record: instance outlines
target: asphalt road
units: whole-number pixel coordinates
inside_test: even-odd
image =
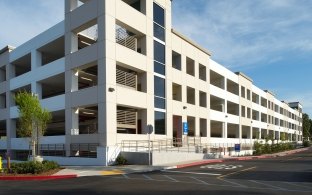
[[[82,177],[76,179],[44,181],[0,181],[0,194],[42,194],[46,195],[55,194],[154,194],[177,194],[181,195],[188,194],[249,194],[277,194],[281,195],[290,194],[312,194],[312,148],[308,149],[310,150],[288,156],[269,159],[262,159],[243,161],[230,161],[223,163],[217,163],[198,166],[181,169],[176,169],[144,173],[110,176]]]

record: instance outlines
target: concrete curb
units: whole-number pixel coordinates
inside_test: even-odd
[[[218,159],[209,159],[191,163],[182,164],[174,166],[168,167],[166,169],[184,168],[189,167],[206,164],[213,163],[220,163],[230,161],[234,161],[253,160],[258,159],[273,158],[283,156],[285,156],[296,153],[304,151],[310,149],[308,148],[300,148],[302,149],[297,149],[289,151],[278,153],[270,155],[252,156],[241,157],[237,157]]]
[[[39,180],[53,180],[64,179],[77,178],[77,175],[73,174],[69,174],[71,175],[59,175],[43,176],[0,176],[0,180],[15,181],[22,181]]]

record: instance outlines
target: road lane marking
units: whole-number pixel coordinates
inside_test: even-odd
[[[162,170],[162,172],[176,173],[180,173],[184,174],[182,173],[191,174],[205,175],[209,175],[218,176],[222,174],[210,173],[206,173],[194,172],[190,172],[176,171]]]
[[[219,180],[230,183],[231,184],[241,187],[245,187],[244,188],[248,186],[246,186],[241,184],[231,181],[220,178],[218,178]]]
[[[189,177],[203,184],[210,185],[212,185],[208,183],[195,177]]]
[[[248,181],[259,184],[274,188],[280,190],[287,190],[287,189],[276,186],[275,186],[268,184],[256,181],[252,180],[248,180]]]
[[[312,190],[312,187],[307,186],[303,185],[295,184],[291,182],[284,182],[286,183],[294,186],[301,187],[302,189],[302,187],[306,188],[310,190]]]
[[[179,182],[179,181],[167,175],[162,175],[165,177],[175,182]]]
[[[279,191],[294,192],[302,192],[306,193],[308,192],[312,192],[312,190],[304,190],[286,189],[280,189],[275,186],[273,187],[253,187],[249,186],[237,185],[237,183],[236,182],[233,186],[234,182],[232,182],[233,184],[232,185],[222,184],[209,184],[207,185],[215,186],[229,187],[240,188],[252,189],[265,190]],[[149,181],[162,182],[168,182],[168,180],[164,180],[154,179]],[[194,182],[180,181],[177,182],[182,183],[194,184]],[[135,180],[141,180],[143,179],[137,178],[130,178],[128,177],[128,179]],[[116,179],[122,179],[120,178],[114,177],[112,176],[107,176]],[[231,182],[227,180],[226,180],[229,184]],[[126,178],[127,177],[126,175],[122,175]],[[200,184],[202,185],[206,185],[207,184]],[[199,184],[200,183],[197,183],[195,184]],[[222,180],[220,181],[225,181],[223,180]],[[249,179],[248,181],[250,181]],[[263,185],[265,185],[264,183]]]
[[[146,178],[148,180],[154,180],[152,178],[144,174],[142,176]]]
[[[219,169],[224,169],[226,170],[240,168],[244,166],[240,165],[233,165],[219,164],[216,164],[212,165],[206,165],[199,167],[201,168],[214,169],[221,170]]]
[[[281,162],[287,161],[294,160],[302,158],[303,157],[295,157],[293,158],[284,160]]]
[[[256,167],[252,167],[237,171],[223,175],[219,176],[218,179],[220,179],[231,175],[243,172],[251,170],[251,169],[255,169],[257,167],[255,166]]]

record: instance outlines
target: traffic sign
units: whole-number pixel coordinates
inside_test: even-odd
[[[240,144],[236,144],[234,145],[235,151],[236,152],[240,152]]]

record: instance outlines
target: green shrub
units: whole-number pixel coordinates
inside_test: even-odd
[[[311,146],[311,142],[307,140],[303,141],[303,146],[306,147],[310,147]]]
[[[44,171],[47,171],[56,169],[60,168],[59,164],[53,161],[48,161],[44,160],[42,163],[44,168]]]
[[[59,168],[59,166],[56,162],[50,161],[43,161],[42,163],[38,162],[28,161],[27,162],[17,163],[11,163],[11,172],[17,174],[37,174],[47,171]]]
[[[255,155],[259,155],[262,154],[263,146],[262,148],[263,145],[257,142],[255,142],[254,145],[254,153]]]
[[[264,144],[263,148],[263,152],[264,154],[268,154],[272,153],[271,146],[272,145],[265,143],[267,144]]]
[[[116,159],[116,164],[119,165],[123,165],[127,164],[127,161],[123,156],[119,155]]]

